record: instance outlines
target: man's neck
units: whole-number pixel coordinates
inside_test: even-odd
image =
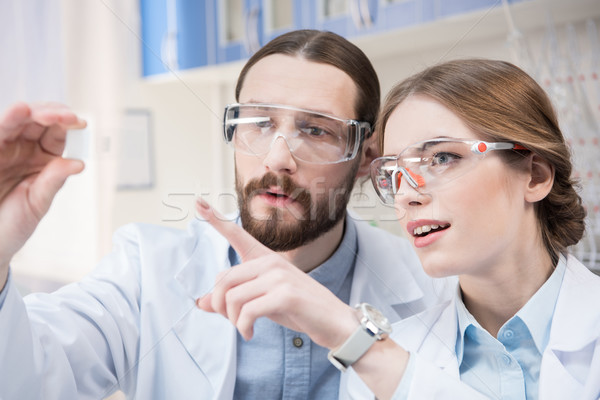
[[[293,250],[279,253],[286,259],[303,271],[307,273],[311,271],[329,259],[337,249],[343,238],[344,230],[345,218],[337,223],[331,230],[309,243]]]

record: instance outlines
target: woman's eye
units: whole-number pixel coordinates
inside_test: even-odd
[[[460,156],[455,154],[444,152],[439,152],[441,153],[436,153],[432,158],[432,165],[435,166],[445,166],[451,163],[453,163],[457,161],[461,158]]]

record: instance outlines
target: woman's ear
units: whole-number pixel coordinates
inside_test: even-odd
[[[361,159],[359,169],[358,169],[356,178],[365,176],[369,176],[370,172],[369,170],[371,162],[380,155],[377,142],[377,135],[373,134],[370,138],[366,139],[363,143],[360,155]]]
[[[525,200],[532,203],[540,201],[545,198],[552,189],[554,178],[554,168],[544,159],[533,153],[529,161],[530,181],[529,179]]]

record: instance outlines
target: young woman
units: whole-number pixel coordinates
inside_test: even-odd
[[[585,211],[571,179],[572,166],[569,153],[548,96],[532,78],[510,63],[487,60],[457,60],[434,66],[401,82],[387,96],[380,119],[380,143],[384,156],[372,162],[372,180],[383,201],[394,205],[427,274],[436,277],[458,275],[459,285],[452,300],[393,326],[392,338],[403,348],[389,350],[388,358],[394,356],[397,368],[390,364],[380,367],[383,356],[372,355],[375,345],[354,368],[377,395],[394,393],[394,398],[445,398],[544,399],[597,399],[600,395],[600,279],[567,252],[568,247],[577,243],[584,233]],[[370,370],[360,365],[370,359]]]

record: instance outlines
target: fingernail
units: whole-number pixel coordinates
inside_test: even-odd
[[[206,210],[210,210],[210,206],[202,197],[198,197],[197,202],[197,203],[202,209]]]

